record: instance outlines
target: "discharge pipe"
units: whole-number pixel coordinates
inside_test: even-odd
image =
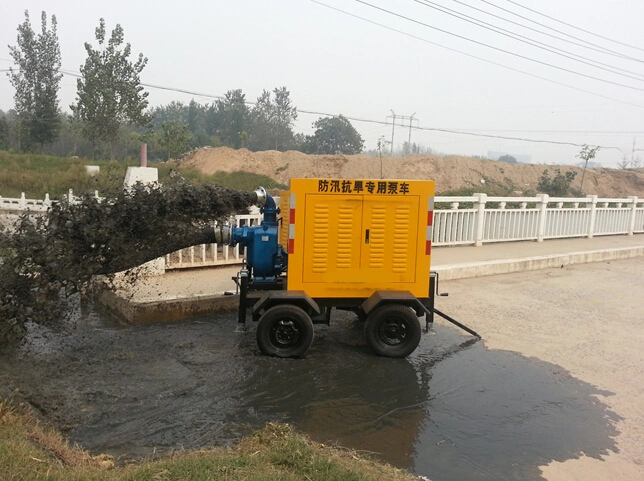
[[[164,246],[166,253],[201,244],[209,244],[213,243],[234,245],[242,240],[248,231],[248,226],[244,226],[240,228],[234,226],[219,225],[212,227],[208,227],[196,230],[188,235],[184,235],[180,238],[174,239],[167,239]],[[251,193],[251,199],[252,203],[259,207],[264,215],[262,226],[277,226],[277,215],[278,211],[274,199],[266,191],[265,187],[259,187]],[[148,259],[146,258],[143,262],[159,257],[159,253],[152,249]],[[119,266],[122,270],[132,267],[128,265]]]
[[[206,229],[202,234],[209,239],[201,243],[213,243],[234,245],[243,240],[246,236],[247,228],[242,227],[218,225],[213,228]],[[268,194],[265,188],[260,186],[255,189],[251,194],[251,200],[254,205],[260,208],[260,212],[264,215],[262,226],[276,226],[278,210],[275,201],[272,196]]]

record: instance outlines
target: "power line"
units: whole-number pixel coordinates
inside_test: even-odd
[[[406,20],[443,33],[495,50],[539,64],[577,75],[606,83],[630,89],[644,92],[644,89],[623,84],[596,77],[545,62],[484,43],[459,34],[454,33],[419,21],[377,6],[361,0],[353,0],[359,3],[369,7]]]
[[[411,0],[415,2],[443,13],[504,36],[563,57],[609,72],[643,82],[642,74],[617,67],[553,46],[511,31],[443,6],[429,0]],[[628,73],[633,75],[628,75],[619,71]]]
[[[502,64],[440,44],[409,33],[368,19],[323,3],[317,0],[310,0],[311,2],[338,12],[377,26],[426,43],[432,45],[472,58],[535,78],[549,82],[554,84],[602,98],[628,105],[644,109],[644,105],[634,103],[618,99],[601,94],[576,87],[544,77]]]
[[[586,145],[572,142],[557,141],[541,139],[531,139],[479,133],[474,131],[455,130],[432,127],[424,127],[407,125],[411,129],[422,131],[427,131],[447,133],[458,135],[465,135],[484,138],[491,138],[536,143],[582,147]],[[225,96],[197,92],[179,88],[149,84],[141,82],[141,85],[151,88],[217,99],[225,99]],[[376,124],[386,126],[390,126],[389,122],[344,115],[346,119],[358,122]],[[326,117],[335,117],[337,115],[324,112],[302,109],[297,108],[298,113],[323,116]],[[59,70],[63,74],[81,78],[81,74],[64,69]],[[597,145],[600,149],[624,151],[618,147],[610,146]],[[249,101],[243,101],[248,105],[255,105],[257,102]],[[311,0],[315,3],[320,3],[314,0]],[[47,120],[43,118],[39,120]]]
[[[429,131],[447,133],[458,135],[465,135],[486,138],[492,138],[517,141],[558,145],[565,145],[579,147],[583,147],[584,144],[570,142],[556,141],[540,139],[530,139],[515,137],[503,136],[479,133],[471,131],[454,130],[432,127],[412,126],[406,125],[412,129],[422,131]],[[163,90],[170,91],[192,95],[198,95],[203,97],[219,99],[224,99],[224,96],[196,92],[185,89],[142,83],[141,85]],[[344,115],[344,118],[357,122],[375,124],[386,126],[390,126],[389,122]],[[298,113],[323,116],[326,117],[336,117],[336,115],[325,112],[302,109],[297,108]],[[597,146],[605,150],[612,149],[623,152],[619,147],[598,145]],[[71,75],[80,78],[80,74],[61,69],[60,71],[67,75]],[[249,100],[243,103],[250,105],[254,105],[257,103]]]
[[[615,135],[644,135],[644,130],[640,131],[589,131],[567,130],[514,130],[492,129],[454,129],[457,131],[478,132],[523,133],[540,133],[563,134],[592,134]]]
[[[501,9],[518,17],[573,39],[583,42],[582,44],[556,36],[514,21],[478,8],[458,0],[451,0],[454,2],[493,17],[521,27],[538,33],[547,36],[585,48],[606,54],[615,56],[621,58],[643,63],[644,61],[592,43],[580,38],[573,36],[561,31],[535,21],[529,18],[517,14],[512,11]],[[485,2],[491,6],[497,8],[501,8],[489,2]]]
[[[557,19],[527,7],[516,2],[511,0],[505,0],[521,8],[523,8],[539,15],[567,26],[586,33],[603,39],[611,42],[635,49],[637,50],[644,51],[644,49],[603,36],[591,31],[586,30],[576,26]],[[492,3],[482,0],[486,3],[490,4]]]

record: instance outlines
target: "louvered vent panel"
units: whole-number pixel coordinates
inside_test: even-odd
[[[330,205],[319,203],[315,205],[315,225],[313,238],[312,269],[313,273],[326,273],[328,264],[329,242]]]
[[[383,205],[374,205],[372,209],[371,228],[370,232],[369,267],[372,268],[384,268],[385,264],[385,247],[386,225],[386,207]]]
[[[397,205],[395,212],[395,224],[393,228],[392,270],[396,273],[404,273],[408,271],[409,247],[410,238],[409,234],[410,218],[410,209],[409,205]]]
[[[350,206],[340,206],[338,216],[337,254],[336,267],[339,269],[344,269],[351,268],[352,264],[353,248],[352,235],[354,227],[354,221],[353,208]]]

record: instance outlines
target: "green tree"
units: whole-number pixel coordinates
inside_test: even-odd
[[[297,118],[297,108],[293,106],[290,97],[290,92],[284,87],[273,89],[274,97],[271,97],[271,92],[264,90],[257,100],[250,114],[249,148],[256,151],[273,149],[283,151],[293,148],[297,143],[295,139],[293,129],[294,123]]]
[[[284,87],[273,89],[275,97],[274,104],[274,114],[273,123],[274,121],[275,150],[279,150],[283,151],[288,149],[293,143],[293,126],[298,116],[297,109],[292,103],[290,97],[290,92]]]
[[[503,155],[498,158],[498,161],[503,162],[516,164],[517,163],[517,159],[514,157],[510,155]]]
[[[306,144],[308,153],[329,154],[344,154],[348,155],[361,153],[364,147],[364,142],[361,136],[348,119],[340,115],[338,117],[322,118],[313,123],[313,127],[316,129],[313,136],[308,136]],[[313,146],[315,151],[311,152]]]
[[[245,96],[240,89],[228,91],[223,98],[215,101],[216,114],[215,119],[215,132],[224,144],[237,149],[241,147],[241,132],[245,131],[249,118],[249,109],[246,103]]]
[[[6,118],[3,112],[0,111],[0,150],[8,150],[9,146],[9,123]]]
[[[99,27],[94,31],[99,45],[99,49],[94,49],[91,44],[85,43],[87,58],[81,69],[81,77],[77,81],[77,103],[70,106],[72,110],[83,122],[83,134],[94,146],[101,141],[109,144],[111,157],[113,161],[121,124],[145,126],[151,121],[150,115],[144,111],[148,105],[148,94],[141,85],[139,75],[147,63],[147,58],[140,54],[136,63],[130,62],[131,47],[128,42],[122,49],[124,41],[124,30],[118,23],[111,33],[111,38],[106,42],[105,20],[101,17]]]
[[[152,126],[155,131],[161,131],[163,124],[167,122],[188,123],[188,107],[181,102],[175,101],[171,101],[169,104],[160,106],[154,107],[149,113],[152,118]]]
[[[588,164],[589,160],[595,158],[596,154],[600,149],[599,146],[592,148],[585,144],[583,144],[582,148],[577,156],[577,157],[582,159],[585,162],[583,168],[581,183],[580,190],[583,191],[583,186],[585,174]]]
[[[25,21],[18,27],[17,46],[9,46],[10,53],[19,70],[9,69],[8,77],[15,90],[14,99],[23,147],[29,147],[34,144],[39,145],[42,152],[44,145],[54,141],[59,135],[60,127],[58,90],[62,76],[59,72],[61,64],[61,56],[57,33],[57,21],[55,15],[51,16],[51,28],[48,29],[46,12],[41,12],[41,32],[37,35],[32,29],[28,11],[25,11]]]
[[[576,178],[577,172],[568,171],[564,174],[562,174],[559,168],[554,169],[555,176],[551,178],[546,168],[543,173],[538,184],[538,190],[554,197],[564,197],[568,195],[572,181]]]
[[[274,113],[274,108],[271,97],[271,93],[267,90],[263,90],[262,94],[258,97],[250,114],[250,129],[248,147],[254,151],[267,150],[271,149],[271,144],[273,136],[273,127],[272,125]]]
[[[205,133],[205,128],[206,106],[199,104],[192,99],[188,107],[187,117],[187,121],[190,132],[194,134]]]
[[[162,127],[163,132],[158,142],[167,150],[169,158],[176,159],[182,154],[187,151],[191,136],[188,125],[175,122],[165,122]]]

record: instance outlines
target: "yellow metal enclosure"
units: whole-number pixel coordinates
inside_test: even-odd
[[[433,211],[434,182],[417,180],[333,179],[291,179],[288,192],[281,192],[282,225],[280,241],[288,251],[288,264],[287,289],[303,291],[313,298],[367,298],[377,290],[404,290],[421,299],[429,296],[431,238]]]

